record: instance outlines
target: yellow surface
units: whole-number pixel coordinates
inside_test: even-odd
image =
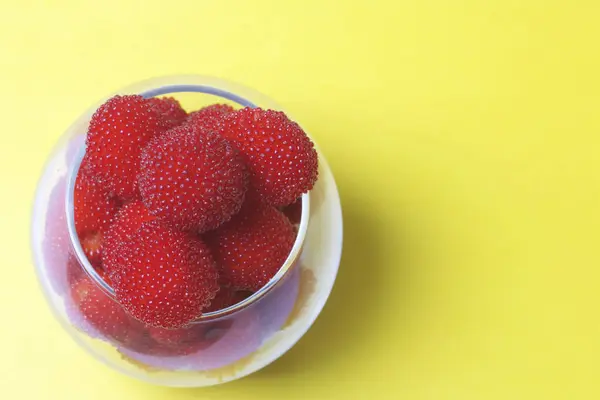
[[[0,398],[71,399],[342,399],[365,398],[436,399],[598,399],[600,395],[600,159],[600,64],[598,53],[600,5],[598,1],[505,0],[299,1],[24,1],[5,1],[0,14],[1,86],[0,181],[2,189],[0,243],[4,271],[0,293]],[[279,361],[248,378],[214,388],[190,390],[160,389],[119,375],[90,358],[66,336],[51,315],[38,288],[29,251],[30,208],[36,181],[48,151],[73,119],[101,97],[135,80],[175,73],[201,73],[227,78],[259,89],[291,111],[320,144],[337,178],[344,208],[346,242],[339,279],[323,314],[302,341]]]

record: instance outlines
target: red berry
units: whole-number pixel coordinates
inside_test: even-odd
[[[127,343],[137,339],[135,337],[138,331],[135,327],[136,323],[125,311],[121,306],[112,299],[98,286],[87,276],[82,275],[82,278],[74,282],[71,287],[71,296],[77,308],[81,313],[85,321],[102,334],[121,343]],[[104,274],[103,279],[108,279]]]
[[[83,160],[76,179],[74,194],[74,203],[75,223],[76,229],[79,234],[83,234],[88,232],[103,231],[108,227],[119,206],[118,200],[112,196],[91,176],[83,172],[89,165],[89,157],[85,156]]]
[[[273,277],[284,263],[292,248],[295,240],[295,232],[287,217],[280,211],[273,207],[259,203],[247,202],[240,213],[227,223],[218,229],[206,235],[206,239],[210,246],[224,279],[228,281],[232,287],[241,290],[257,291]]]
[[[248,297],[252,294],[251,292],[234,290],[230,287],[225,286],[221,286],[215,297],[212,300],[210,304],[203,312],[213,312],[221,310],[227,308],[240,302]]]
[[[318,177],[318,158],[317,153],[312,142],[298,124],[292,121],[282,112],[257,108],[245,108],[228,114],[220,131],[222,135],[240,150],[248,167],[251,185],[266,203],[275,206],[284,206],[290,204],[302,194],[307,192],[312,188]]]
[[[242,205],[246,188],[246,171],[238,152],[224,139],[215,132],[201,130],[187,124],[173,129],[151,141],[142,153],[141,168],[139,183],[142,199],[151,214],[181,230],[192,230],[203,232],[217,227],[237,213]]]
[[[110,226],[105,235],[104,250],[102,258],[103,267],[107,272],[111,276],[117,266],[117,256],[122,245],[131,239],[144,222],[150,221],[155,218],[148,213],[148,211],[140,200],[124,205],[114,217],[114,221]]]
[[[163,118],[166,122],[168,128],[171,128],[180,125],[185,122],[187,118],[187,114],[180,104],[175,98],[171,97],[164,97],[162,98],[149,98],[148,101],[151,105],[153,109],[157,111]]]
[[[103,236],[119,206],[118,200],[110,195],[94,178],[86,174],[84,171],[89,162],[88,158],[84,157],[76,179],[74,194],[74,217],[76,230],[82,247],[90,263],[98,266],[101,261],[103,245]]]
[[[184,326],[201,315],[202,311],[210,302],[218,290],[218,276],[213,259],[207,247],[201,240],[167,227],[155,221],[144,222],[134,236],[122,245],[118,257],[118,266],[114,272],[113,284],[118,301],[136,318],[149,325],[166,328],[176,328]]]
[[[139,158],[142,147],[154,136],[165,131],[166,127],[166,122],[147,100],[138,95],[114,96],[103,104],[94,114],[91,119],[86,139],[87,153],[89,158],[88,171],[107,188],[123,199],[135,198],[137,194],[136,183],[136,177],[139,170]]]
[[[198,126],[198,127],[211,130],[215,130],[219,129],[223,122],[225,116],[235,111],[232,106],[225,104],[214,104],[190,113],[187,119],[187,123]]]

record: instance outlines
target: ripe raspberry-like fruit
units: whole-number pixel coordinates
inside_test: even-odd
[[[292,121],[282,112],[257,108],[245,108],[226,115],[220,134],[239,149],[248,167],[251,185],[266,203],[277,207],[290,204],[304,193],[308,192],[312,188],[318,177],[318,158],[317,153],[312,142],[298,124]]]
[[[148,325],[166,328],[178,328],[186,325],[201,315],[202,311],[210,302],[218,290],[218,276],[213,258],[205,244],[199,239],[165,226],[158,221],[154,220],[149,222],[144,222],[133,237],[121,246],[118,257],[118,265],[113,272],[113,285],[117,299],[130,314]]]
[[[91,119],[86,139],[89,173],[101,182],[104,187],[123,199],[129,199],[137,197],[136,179],[139,168],[139,158],[142,147],[153,137],[165,131],[167,127],[165,120],[151,105],[147,100],[137,95],[114,96],[96,110]]]
[[[180,125],[186,121],[188,115],[179,102],[175,98],[171,97],[163,97],[161,98],[149,98],[148,101],[151,105],[163,118],[166,122],[168,129]]]
[[[218,130],[222,125],[225,116],[235,111],[232,106],[225,104],[214,104],[190,113],[187,118],[187,123],[194,125],[203,129]]]
[[[216,230],[204,235],[212,251],[223,278],[235,289],[257,291],[273,277],[284,263],[292,248],[295,240],[295,233],[291,224],[285,215],[276,208],[257,202],[247,202],[237,216]]]
[[[84,172],[87,165],[89,165],[89,159],[84,157],[76,179],[74,194],[74,217],[76,230],[82,247],[88,259],[93,265],[97,266],[101,263],[103,244],[103,236],[119,207],[119,203],[117,199],[109,194],[99,182]]]
[[[163,135],[152,140],[143,151],[139,179],[139,186],[142,200],[151,214],[179,229],[201,232],[216,228],[237,213],[242,205],[247,184],[245,167],[236,149],[215,132],[202,130],[188,125],[183,125],[169,131]]]
[[[71,298],[84,320],[102,335],[114,340],[122,344],[130,343],[138,339],[139,330],[136,321],[131,318],[119,304],[109,297],[86,275],[81,275],[79,279],[73,280],[71,288]],[[108,280],[107,276],[100,270],[102,278]]]
[[[117,267],[117,259],[121,246],[132,238],[143,223],[155,219],[148,212],[148,211],[141,201],[135,201],[122,207],[114,217],[113,222],[107,230],[105,235],[104,246],[104,251],[102,257],[103,268],[108,272],[109,276],[112,276],[114,271]]]

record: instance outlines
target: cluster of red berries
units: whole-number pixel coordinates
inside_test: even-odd
[[[86,139],[86,152],[78,172],[74,196],[75,225],[81,245],[89,261],[115,292],[117,304],[102,296],[83,279],[75,279],[72,283],[71,295],[84,315],[108,331],[120,319],[132,318],[154,329],[160,339],[171,337],[161,330],[185,327],[204,313],[221,309],[237,303],[266,284],[283,265],[293,246],[296,234],[294,226],[299,220],[300,196],[312,189],[318,177],[318,157],[312,142],[301,128],[282,112],[257,108],[234,109],[228,105],[215,104],[188,114],[174,98],[146,98],[136,95],[114,96],[97,109],[91,120]]]

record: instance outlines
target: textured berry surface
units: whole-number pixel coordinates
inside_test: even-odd
[[[167,227],[156,221],[144,222],[134,237],[122,245],[118,259],[119,264],[114,273],[113,283],[117,298],[122,305],[135,317],[148,325],[166,328],[180,328],[200,316],[203,310],[210,302],[218,290],[218,276],[212,256],[203,242],[184,233]]]
[[[283,112],[259,109],[245,108],[227,115],[220,131],[223,136],[240,150],[248,167],[251,185],[266,203],[275,206],[284,206],[292,203],[302,194],[310,190],[318,178],[318,159],[316,151],[312,142],[298,124],[290,120]]]
[[[112,275],[117,266],[117,256],[121,246],[132,238],[143,223],[155,219],[148,212],[148,211],[141,201],[135,201],[122,207],[115,216],[114,221],[107,230],[105,235],[104,248],[102,259],[103,265],[109,275]]]
[[[149,98],[148,101],[151,105],[153,109],[157,111],[163,118],[167,126],[167,128],[171,128],[180,125],[185,122],[187,118],[187,114],[180,104],[175,98],[169,97],[164,97],[162,98]]]
[[[137,339],[133,336],[137,331],[134,327],[136,323],[123,309],[120,305],[105,294],[91,279],[81,274],[81,278],[73,282],[71,288],[71,297],[80,312],[85,320],[102,334],[120,343],[128,343]],[[102,274],[103,279],[107,279],[106,275]]]
[[[148,101],[137,95],[114,96],[103,104],[94,114],[91,119],[86,139],[87,153],[89,158],[88,171],[108,189],[123,199],[135,198],[137,194],[136,185],[136,178],[139,168],[139,158],[142,147],[154,136],[165,131],[168,126],[160,114],[154,109]]]
[[[234,108],[226,104],[214,104],[190,113],[187,119],[187,123],[194,125],[203,129],[214,130],[219,130],[224,121],[224,117],[234,111]]]
[[[139,183],[142,199],[151,214],[181,230],[191,230],[202,232],[215,228],[231,218],[241,207],[246,189],[246,171],[239,154],[230,144],[215,132],[202,130],[188,125],[184,125],[173,129],[151,141],[142,153],[141,168]]]
[[[76,179],[76,183],[74,193],[74,217],[76,230],[82,247],[89,261],[96,266],[101,262],[103,246],[103,236],[119,207],[119,203],[117,199],[109,194],[96,180],[88,175],[84,171],[89,162],[88,158],[84,157]]]
[[[215,231],[206,234],[206,239],[210,246],[224,280],[228,281],[232,287],[238,290],[244,290],[257,291],[273,277],[284,263],[293,246],[295,239],[295,232],[287,217],[280,211],[273,207],[259,203],[247,202],[239,214],[230,221]]]
[[[82,234],[92,231],[104,231],[109,225],[119,206],[117,199],[112,196],[91,176],[83,172],[89,163],[89,159],[87,156],[83,158],[82,164],[77,176],[74,193],[74,202],[75,224],[78,234]]]

